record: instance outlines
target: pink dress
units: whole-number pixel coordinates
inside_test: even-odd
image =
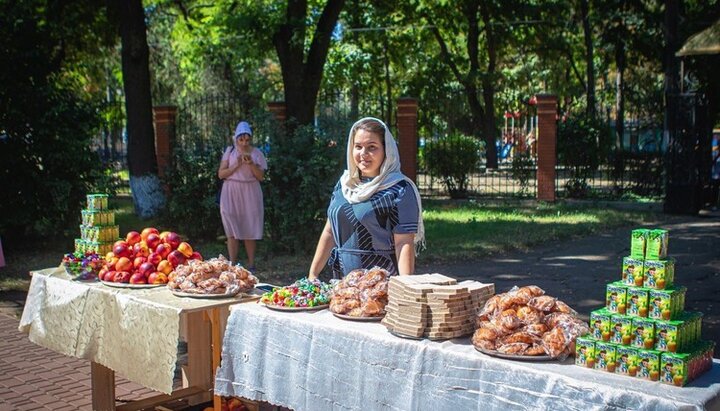
[[[224,180],[220,201],[220,209],[223,226],[226,236],[242,240],[258,240],[263,238],[264,216],[263,195],[259,182],[253,175],[250,169],[251,165],[243,165],[231,175]],[[229,167],[234,167],[240,159],[240,154],[238,150],[228,146],[222,157],[222,161],[228,161]],[[254,147],[250,155],[252,159],[262,170],[267,170],[267,162],[262,152]]]

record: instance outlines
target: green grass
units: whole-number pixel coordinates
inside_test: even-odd
[[[424,208],[427,247],[418,258],[418,263],[443,262],[456,262],[480,259],[488,255],[517,250],[526,250],[538,244],[569,239],[604,231],[615,227],[635,224],[640,225],[652,215],[648,213],[616,210],[608,208],[575,207],[543,204],[532,206],[494,205],[471,202],[463,204],[431,201],[425,201]],[[0,290],[26,290],[29,285],[28,271],[59,265],[62,256],[73,249],[73,239],[69,238],[38,249],[6,253],[7,267],[0,269]],[[272,255],[268,241],[259,241],[256,260],[257,274],[261,281],[277,284],[284,284],[306,275],[312,258],[312,253],[301,253],[286,255]],[[156,219],[145,220],[136,217],[131,197],[114,197],[109,204],[116,212],[116,223],[120,225],[121,236],[132,230],[140,231],[145,227],[155,227],[162,231],[174,228],[159,226]],[[223,237],[212,241],[195,241],[189,239],[190,244],[206,258],[216,257],[220,254],[227,255]],[[241,247],[240,260],[245,258]]]

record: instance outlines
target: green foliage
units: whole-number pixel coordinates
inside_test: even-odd
[[[603,160],[607,159],[609,147],[609,131],[606,125],[597,120],[581,115],[569,117],[566,121],[560,123],[558,129],[558,139],[557,144],[558,162],[571,169],[571,178],[566,184],[567,193],[572,197],[584,197],[587,193],[587,179],[591,177]]]
[[[268,160],[268,169],[264,186],[266,229],[274,249],[294,252],[313,251],[326,218],[326,209],[335,183],[338,179],[343,166],[345,143],[338,144],[323,132],[306,125],[294,128],[294,134],[288,135],[281,129],[271,136]]]
[[[459,134],[452,134],[444,138],[428,142],[424,148],[423,160],[431,176],[441,178],[452,198],[466,198],[469,175],[476,170],[479,163],[482,144],[474,138]]]
[[[518,181],[521,187],[521,195],[527,194],[530,181],[533,177],[533,170],[534,164],[533,159],[529,152],[521,152],[514,155],[512,159],[511,170],[512,178]]]
[[[0,52],[0,118],[0,196],[0,231],[5,239],[51,239],[67,232],[76,232],[86,193],[108,189],[108,184],[102,182],[105,174],[100,159],[91,149],[91,140],[100,122],[97,114],[99,103],[85,86],[83,75],[68,69],[78,59],[87,57],[88,46],[95,38],[92,33],[98,18],[95,8],[83,2],[68,4],[27,1],[27,2],[0,2],[0,38],[4,39]]]
[[[218,145],[212,145],[205,150],[184,150],[180,148],[175,150],[171,167],[164,178],[166,183],[170,188],[166,208],[161,216],[162,224],[175,230],[192,239],[211,239],[222,233],[222,228],[218,205],[215,201],[219,183],[217,172],[223,147]]]

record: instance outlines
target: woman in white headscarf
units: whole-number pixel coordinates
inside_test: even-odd
[[[392,274],[409,275],[414,273],[416,251],[424,245],[424,231],[420,196],[414,183],[401,173],[397,145],[388,127],[379,119],[367,117],[356,122],[350,130],[347,151],[347,168],[336,185],[328,209],[328,218],[318,243],[308,275],[310,279],[317,278],[326,263],[331,267],[334,278],[341,278],[354,269],[381,266]]]

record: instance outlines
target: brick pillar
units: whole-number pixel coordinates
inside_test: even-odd
[[[401,166],[401,171],[412,180],[416,183],[417,171],[417,150],[418,138],[417,131],[418,109],[418,103],[416,99],[410,98],[399,98],[397,101],[397,107],[398,147]]]
[[[284,123],[287,118],[286,110],[286,106],[284,101],[276,101],[267,103],[268,110],[273,114],[276,120],[280,123]]]
[[[556,163],[557,113],[557,96],[542,94],[537,96],[538,133],[537,142],[537,199],[543,201],[554,202],[556,198],[555,195],[555,187],[556,175],[555,171]]]
[[[170,165],[171,157],[171,153],[174,145],[176,133],[176,122],[177,106],[155,106],[153,107],[155,138],[155,145],[157,162],[158,174],[161,178],[165,175],[165,171]]]

